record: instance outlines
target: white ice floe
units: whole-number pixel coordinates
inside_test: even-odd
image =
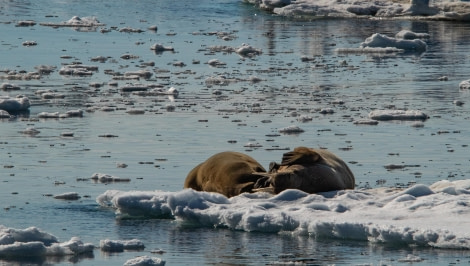
[[[395,35],[395,38],[400,39],[410,40],[419,39],[426,39],[430,38],[430,35],[426,33],[418,33],[407,30],[402,30]]]
[[[11,116],[8,112],[4,110],[0,110],[0,119],[11,118]]]
[[[100,240],[100,248],[102,251],[111,252],[122,252],[125,250],[142,250],[146,247],[145,246],[141,241],[137,239],[127,240],[112,240],[107,239],[103,240]]]
[[[102,23],[95,17],[85,17],[73,16],[72,18],[67,21],[61,22],[55,23],[57,22],[43,22],[39,24],[43,26],[62,27],[95,27],[102,26],[106,25]]]
[[[193,226],[230,228],[235,230],[306,235],[323,238],[344,239],[403,245],[457,249],[470,249],[470,234],[468,230],[470,223],[470,180],[460,180],[458,181],[441,181],[429,186],[418,184],[406,189],[381,188],[365,190],[351,190],[337,191],[315,194],[308,194],[298,190],[286,190],[275,196],[265,193],[243,194],[230,198],[217,193],[199,192],[189,189],[176,192],[148,191],[123,191],[109,190],[97,198],[97,202],[103,206],[112,206],[120,216],[131,216],[175,219],[179,222]]]
[[[124,266],[164,266],[166,262],[160,258],[145,256],[138,256],[138,257],[131,259],[127,260],[124,264]]]
[[[429,0],[392,1],[390,0],[377,0],[373,1],[365,0],[298,0],[294,1],[284,0],[242,0],[258,6],[263,9],[271,10],[274,13],[282,16],[306,18],[318,17],[339,18],[352,18],[356,17],[367,18],[412,19],[449,20],[470,21],[470,3],[462,1],[433,1],[432,5],[429,5]]]
[[[395,38],[387,36],[382,34],[376,33],[369,37],[363,42],[359,46],[359,48],[339,48],[334,51],[341,53],[354,53],[377,54],[393,54],[407,52],[424,52],[427,48],[427,44],[420,39],[430,38],[428,34],[421,33],[417,33],[406,30],[403,30],[396,34]]]
[[[286,127],[278,130],[279,133],[288,134],[298,134],[303,132],[305,131],[301,128],[297,126],[293,125]]]
[[[364,42],[360,44],[360,48],[367,48],[365,47],[374,48],[387,48],[389,47],[399,49],[406,51],[411,51],[422,52],[426,50],[427,46],[425,42],[419,39],[407,40],[409,39],[398,39],[382,34],[376,33],[371,36],[367,38]]]
[[[15,90],[20,90],[20,87],[14,84],[8,83],[2,83],[0,86],[0,90],[8,91]]]
[[[56,237],[35,227],[31,227],[24,229],[20,229],[8,228],[0,225],[0,257],[18,258],[31,257],[59,256],[74,255],[93,252],[94,245],[90,243],[83,243],[78,237],[72,237],[68,242],[59,242]]]
[[[128,182],[131,180],[128,178],[123,178],[107,174],[99,173],[95,173],[91,176],[91,180],[92,180],[104,183],[111,182]]]
[[[429,118],[429,116],[423,112],[419,110],[374,110],[369,113],[369,118],[375,120],[383,120],[381,121],[390,120],[425,120]]]
[[[354,121],[353,124],[358,125],[377,125],[379,122],[377,120],[369,119],[361,119]]]
[[[30,105],[30,103],[29,98],[25,96],[20,95],[13,98],[14,97],[4,96],[0,96],[0,110],[4,110],[8,112],[14,112],[25,111],[29,109]]]
[[[470,78],[469,80],[465,80],[460,82],[459,84],[459,88],[462,90],[469,90],[470,88]]]
[[[70,110],[65,113],[53,112],[41,112],[37,114],[38,118],[47,119],[67,118],[70,117],[83,117],[83,110],[79,109],[75,110]]]
[[[243,57],[253,57],[253,56],[262,54],[262,50],[254,47],[250,45],[243,43],[240,47],[236,48],[235,51],[236,53]]]

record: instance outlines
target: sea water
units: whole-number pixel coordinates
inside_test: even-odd
[[[46,264],[121,265],[138,255],[162,258],[167,265],[244,264],[388,264],[430,263],[441,265],[468,263],[468,189],[465,180],[469,174],[469,91],[459,89],[459,82],[469,79],[468,41],[470,26],[457,22],[348,19],[296,21],[272,15],[240,1],[99,1],[0,1],[0,74],[2,82],[18,86],[20,90],[2,90],[0,96],[26,95],[32,103],[28,111],[0,121],[1,230],[35,228],[64,242],[76,237],[95,246],[94,252],[72,256],[13,256],[1,258],[3,264]],[[273,161],[280,161],[283,153],[297,146],[329,149],[346,161],[356,177],[357,191],[337,194],[311,195],[288,191],[279,199],[261,195],[252,197],[245,195],[229,199],[215,195],[183,190],[184,178],[192,168],[216,152],[231,150],[247,153],[266,167]],[[339,53],[338,48],[356,48],[375,32],[392,36],[404,29],[429,34],[425,53],[371,54]],[[353,122],[367,117],[375,109],[398,109],[421,110],[430,116],[426,121],[380,121],[378,125],[357,125]],[[100,251],[100,240],[141,240],[146,249],[120,252]],[[103,26],[82,28],[44,26],[39,23],[61,23],[75,16],[96,18]],[[165,92],[171,87],[178,89],[178,95],[128,93],[121,90],[125,85],[155,86]],[[62,75],[58,72],[64,65],[94,65],[98,70],[84,76]],[[8,73],[26,74],[42,65],[53,67],[53,71],[37,79],[7,78]],[[62,114],[77,109],[83,110],[83,117],[39,118],[41,112]],[[95,172],[129,180],[125,182],[101,182],[91,179]],[[233,52],[244,43],[262,52],[249,57]],[[125,72],[150,71],[150,79],[124,78]],[[305,131],[298,134],[281,134],[279,130],[294,125]],[[156,43],[175,49],[157,54],[149,48]],[[53,197],[72,192],[80,199],[58,199]],[[17,22],[32,19],[37,25],[20,27]],[[50,90],[56,98],[42,97],[40,90]],[[207,63],[215,58],[224,63],[214,67]],[[29,128],[37,129],[38,134],[26,134]],[[122,32],[125,27],[143,32]],[[25,46],[24,41],[34,41],[37,45]],[[149,26],[158,26],[157,31],[148,30]],[[105,61],[92,60],[99,56]]]

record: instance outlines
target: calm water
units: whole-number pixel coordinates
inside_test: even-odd
[[[99,207],[94,198],[108,189],[181,191],[186,174],[197,164],[216,152],[230,150],[246,152],[267,167],[270,161],[280,161],[283,151],[300,145],[328,148],[348,162],[355,175],[358,188],[385,186],[407,186],[413,183],[431,184],[442,179],[467,179],[469,172],[469,92],[459,90],[458,83],[470,78],[469,50],[470,28],[468,24],[441,22],[343,20],[291,21],[269,15],[236,0],[175,1],[64,1],[0,1],[0,77],[9,70],[31,72],[39,65],[56,66],[56,71],[37,80],[2,80],[20,86],[20,91],[0,91],[0,95],[27,95],[32,101],[31,113],[12,119],[0,120],[0,225],[21,229],[34,225],[66,242],[74,235],[97,246],[102,239],[139,239],[147,245],[145,251],[117,253],[94,252],[94,257],[66,258],[26,261],[41,264],[121,265],[129,259],[160,248],[166,252],[160,256],[170,265],[191,264],[277,264],[294,259],[307,264],[401,264],[398,260],[415,252],[427,262],[441,265],[469,263],[469,251],[399,247],[333,240],[317,240],[310,238],[206,228],[186,228],[171,220],[116,220],[114,212]],[[396,56],[344,55],[335,53],[335,48],[354,48],[372,34],[378,32],[391,36],[403,29],[429,33],[428,50],[422,54],[401,54]],[[432,117],[421,128],[412,127],[413,122],[382,122],[375,126],[355,126],[353,121],[367,116],[372,109],[385,109],[391,107],[423,110]],[[39,22],[63,22],[73,16],[95,16],[107,29],[129,27],[146,30],[141,33],[107,32],[78,30],[73,28],[40,26]],[[119,91],[127,83],[151,84],[177,88],[181,94],[174,101],[167,96],[140,96]],[[210,47],[220,45],[238,47],[244,42],[264,51],[261,55],[243,59],[235,53],[211,52]],[[60,66],[74,62],[97,66],[99,70],[85,77],[59,75]],[[108,70],[122,72],[149,69],[154,75],[148,80],[117,80],[118,86],[109,86],[113,79]],[[79,108],[86,110],[83,118],[36,119],[39,112],[64,112]],[[131,178],[130,182],[103,184],[85,180],[96,172]],[[49,197],[65,192],[77,192],[83,197],[77,201],[62,201]],[[298,135],[279,135],[278,129],[296,124],[306,131]],[[47,89],[63,94],[65,98],[43,99],[35,91]],[[209,85],[205,79],[219,75],[235,81],[224,85]],[[153,53],[149,47],[155,43],[172,46],[176,52]],[[17,20],[34,20],[39,24],[29,27],[16,27]],[[41,132],[36,136],[24,135],[22,131],[32,126]],[[210,67],[207,63],[212,58],[227,63],[221,67]],[[383,167],[391,164],[414,166],[390,171]],[[299,122],[294,114],[311,116],[313,121]],[[326,107],[334,108],[335,114],[322,115],[319,110]],[[132,109],[144,110],[146,114],[132,115],[126,112]],[[105,63],[91,61],[96,56],[109,57]],[[27,47],[21,44],[30,39],[38,45]],[[246,81],[254,75],[262,80],[256,83]],[[74,132],[73,137],[61,137],[62,132]],[[454,99],[466,102],[463,106],[453,105]],[[159,26],[157,33],[146,29],[153,25]],[[227,41],[217,36],[217,32],[231,38]],[[133,59],[121,59],[124,54],[135,55]],[[126,163],[128,168],[118,168],[116,163]],[[344,100],[344,104],[331,104],[336,99]],[[99,136],[108,133],[118,137],[106,138]],[[173,112],[166,111],[169,104],[176,108]],[[314,59],[304,63],[302,55]],[[438,81],[441,76],[448,76],[448,81]],[[102,111],[102,107],[111,107],[114,111]],[[103,84],[98,89],[89,83]],[[155,66],[142,66],[153,61]]]

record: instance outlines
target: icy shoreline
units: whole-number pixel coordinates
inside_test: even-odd
[[[379,0],[371,1],[363,0],[359,1],[351,0],[344,0],[342,1],[332,0],[241,0],[244,2],[255,5],[261,9],[266,10],[278,15],[288,17],[300,19],[325,18],[359,18],[382,19],[386,18],[393,19],[413,19],[436,20],[465,21],[470,21],[470,3],[466,2],[450,1],[432,1],[432,3],[428,0]]]

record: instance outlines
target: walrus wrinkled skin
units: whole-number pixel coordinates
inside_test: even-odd
[[[216,154],[211,157],[191,170],[187,176],[184,184],[184,188],[191,188],[198,191],[217,192],[229,197],[235,196],[245,192],[253,192],[254,186],[259,179],[262,178],[266,171],[256,160],[249,156],[241,153],[228,151]]]
[[[298,189],[308,193],[314,193],[348,189],[354,189],[355,185],[355,177],[345,162],[334,154],[326,150],[302,147],[298,147],[290,152],[284,153],[281,164],[271,163],[269,173],[263,178],[259,179],[255,186],[255,191],[268,191],[276,194],[286,189]]]

